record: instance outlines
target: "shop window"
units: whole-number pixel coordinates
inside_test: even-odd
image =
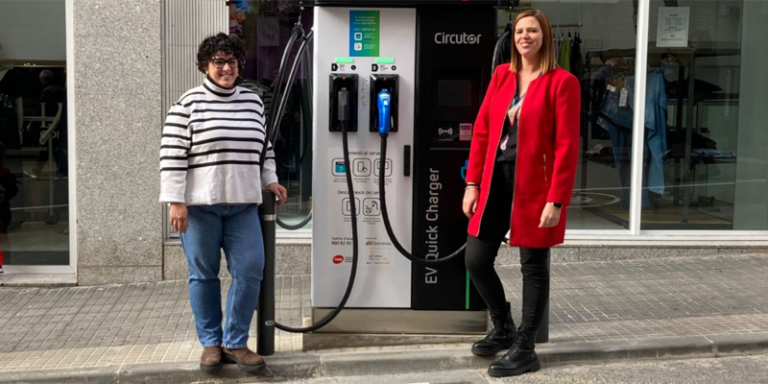
[[[313,20],[312,9],[308,8],[302,12],[297,2],[243,0],[230,2],[230,33],[237,34],[245,40],[248,52],[247,64],[243,76],[244,81],[241,85],[251,89],[259,94],[265,103],[266,112],[274,118],[278,100],[273,98],[281,60],[296,22],[300,20],[304,27],[305,33],[309,33]],[[300,222],[312,211],[312,116],[307,112],[311,103],[310,84],[304,70],[300,67],[290,92],[286,94],[287,102],[283,115],[278,118],[279,137],[274,144],[277,164],[277,171],[280,183],[288,189],[289,197],[288,202],[277,211],[281,220],[292,225]],[[288,61],[292,64],[299,47],[296,43]],[[311,222],[305,226],[304,230],[311,230]],[[281,86],[284,91],[287,87],[284,81]],[[288,233],[280,229],[282,234]]]
[[[646,120],[646,130],[653,124],[666,134],[663,142],[647,140],[651,153],[643,164],[643,177],[650,185],[642,191],[651,198],[642,207],[642,229],[650,230],[671,229],[694,230],[768,230],[768,167],[768,135],[765,130],[766,108],[757,104],[756,100],[765,100],[768,78],[764,67],[768,62],[768,46],[764,41],[768,3],[747,1],[661,1],[651,0],[648,57],[649,93],[658,88],[660,104],[646,106],[646,116],[656,116],[651,123]]]
[[[32,265],[69,265],[69,213],[67,146],[67,117],[65,15],[65,0],[40,1],[9,0],[0,2],[0,187],[0,246],[3,256],[0,262],[3,266]]]

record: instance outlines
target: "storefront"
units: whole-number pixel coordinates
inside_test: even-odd
[[[0,2],[0,140],[3,144],[0,184],[6,190],[0,208],[2,227],[0,242],[6,276],[21,273],[58,273],[76,275],[80,284],[147,281],[185,277],[185,263],[176,235],[169,230],[163,208],[157,202],[159,187],[157,152],[164,113],[180,94],[201,81],[194,64],[197,44],[204,36],[223,30],[243,36],[248,48],[248,63],[243,74],[244,85],[260,94],[269,108],[282,55],[294,25],[300,20],[307,33],[313,24],[311,1],[302,12],[299,1],[150,0],[114,1],[66,0],[8,0]],[[524,0],[511,10],[509,1],[499,1],[498,30],[500,34],[517,12],[530,7],[544,11],[553,22],[559,63],[578,77],[582,84],[581,151],[573,205],[569,209],[567,245],[612,244],[638,247],[693,242],[701,247],[731,245],[768,247],[768,132],[763,127],[768,118],[768,75],[763,68],[768,64],[768,1],[751,0]],[[303,107],[302,90],[311,86],[300,70],[284,115],[280,121],[281,141],[276,144],[280,182],[288,188],[291,200],[278,213],[286,222],[297,223],[312,211],[312,125]],[[311,223],[298,231],[279,231],[283,252],[308,266]]]
[[[768,11],[768,3],[761,1],[723,0],[686,1],[682,0],[544,0],[518,2],[518,7],[510,9],[508,1],[499,1],[498,30],[500,34],[519,11],[532,8],[544,11],[552,20],[560,67],[566,68],[582,81],[581,153],[573,206],[569,207],[568,239],[604,240],[611,239],[645,240],[673,237],[683,240],[730,239],[765,239],[768,234],[768,198],[765,169],[768,140],[760,122],[767,116],[756,103],[768,82],[768,75],[758,69],[768,58],[768,46],[759,42],[766,28],[762,21]],[[310,11],[299,12],[298,6],[288,7],[289,2],[243,1],[237,5],[246,19],[232,32],[244,35],[255,61],[244,76],[268,87],[272,82],[291,28],[300,18],[306,29],[312,24]],[[300,162],[308,131],[297,114],[301,81],[297,81],[294,100],[281,125],[291,146],[283,149],[281,165],[283,181],[291,187],[292,202],[280,214],[302,216],[311,210],[309,169]],[[297,236],[293,232],[281,231],[282,236]],[[636,99],[635,94],[646,94],[646,99]]]

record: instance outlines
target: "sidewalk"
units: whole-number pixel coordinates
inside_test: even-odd
[[[752,254],[688,258],[567,263],[553,263],[550,343],[537,348],[545,362],[624,358],[655,358],[669,356],[711,356],[747,352],[768,353],[768,254]],[[220,377],[205,376],[196,371],[201,348],[197,342],[185,280],[147,284],[41,289],[0,288],[0,382],[117,382],[163,382],[218,381],[243,377],[229,366]],[[487,366],[489,360],[473,357],[465,344],[374,347],[302,352],[302,337],[278,331],[276,345],[279,352],[268,360],[270,376],[299,378],[323,375],[351,375],[371,373],[371,369],[399,372],[422,369],[445,369],[446,365],[462,369]],[[277,320],[287,324],[300,325],[303,317],[309,316],[309,276],[284,276],[277,279]],[[504,267],[499,270],[518,319],[521,299],[521,282],[518,268]],[[255,327],[249,345],[255,349]]]

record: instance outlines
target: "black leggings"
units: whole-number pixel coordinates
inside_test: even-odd
[[[512,181],[515,177],[501,164],[496,164],[489,200],[484,210],[485,214],[480,225],[481,231],[477,237],[468,236],[465,260],[472,281],[485,301],[490,310],[502,311],[506,309],[506,300],[503,285],[494,268],[494,263],[501,244],[509,228],[512,205]],[[530,248],[520,247],[520,260],[523,279],[523,306],[521,328],[527,331],[537,331],[545,313],[549,297],[550,285],[550,274],[548,263],[550,248]]]

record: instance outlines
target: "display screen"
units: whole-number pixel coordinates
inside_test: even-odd
[[[469,80],[438,80],[438,107],[467,107],[472,106],[472,82]]]

